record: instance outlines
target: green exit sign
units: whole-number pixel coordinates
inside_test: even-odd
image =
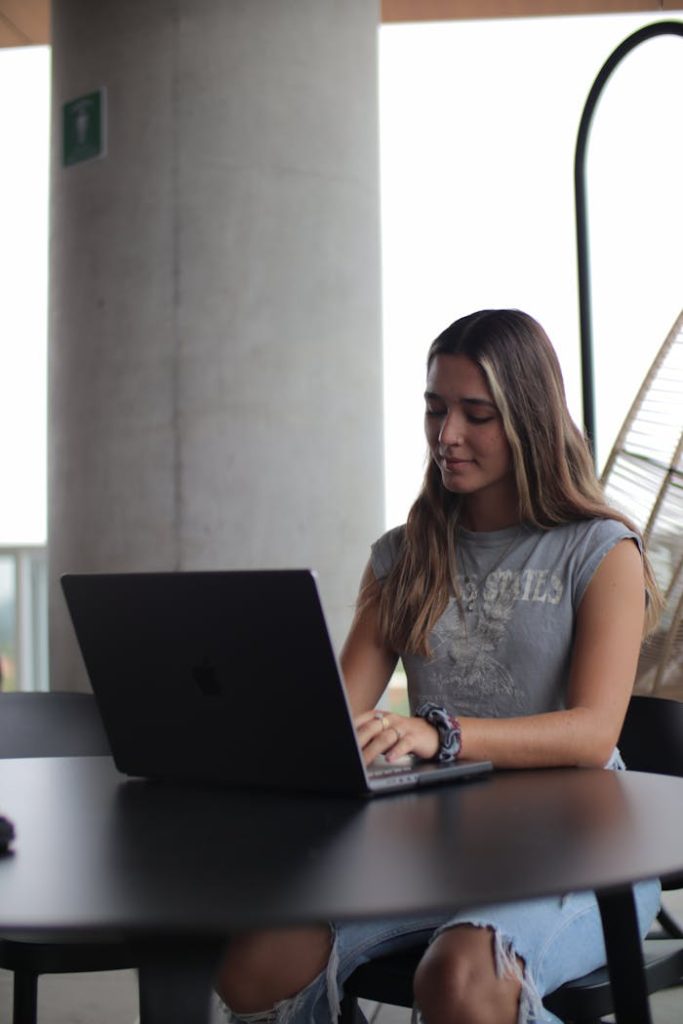
[[[63,105],[63,166],[67,167],[74,164],[103,156],[106,149],[106,124],[105,89],[101,89],[73,100]]]

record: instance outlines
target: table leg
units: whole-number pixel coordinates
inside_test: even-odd
[[[651,1018],[642,951],[632,887],[630,887],[624,890],[598,892],[597,897],[603,925],[609,972],[614,1002],[616,1024],[651,1024]]]
[[[209,1024],[210,999],[221,950],[214,943],[206,946],[189,941],[186,945],[175,944],[158,947],[140,957],[138,973],[140,1024]]]

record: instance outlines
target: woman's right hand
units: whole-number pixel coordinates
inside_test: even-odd
[[[429,760],[436,756],[440,748],[440,737],[437,729],[422,718],[407,716],[376,710],[361,713],[354,722],[366,766],[381,754],[385,755],[387,761],[391,763],[408,754],[413,754],[422,759]]]

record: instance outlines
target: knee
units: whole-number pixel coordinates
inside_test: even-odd
[[[279,1002],[291,998],[313,981],[326,968],[332,943],[331,930],[326,926],[314,926],[306,928],[262,931],[245,933],[231,940],[218,971],[215,988],[220,998],[237,1014],[248,1014],[269,1011]]]
[[[490,930],[471,926],[460,926],[442,934],[431,944],[416,971],[414,982],[415,999],[426,1024],[493,1024],[514,1024],[517,1020],[521,985],[518,979],[497,974],[494,953],[493,936]]]
[[[462,957],[454,957],[431,948],[419,964],[414,980],[414,997],[426,1024],[471,1024],[478,1023],[484,1019],[475,1014],[483,1008],[480,974],[476,960]]]

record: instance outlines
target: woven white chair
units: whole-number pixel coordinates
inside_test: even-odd
[[[683,311],[674,324],[645,378],[630,409],[603,470],[602,481],[608,499],[632,518],[643,532],[656,577],[665,599],[665,608],[658,630],[643,644],[634,692],[683,699]]]

